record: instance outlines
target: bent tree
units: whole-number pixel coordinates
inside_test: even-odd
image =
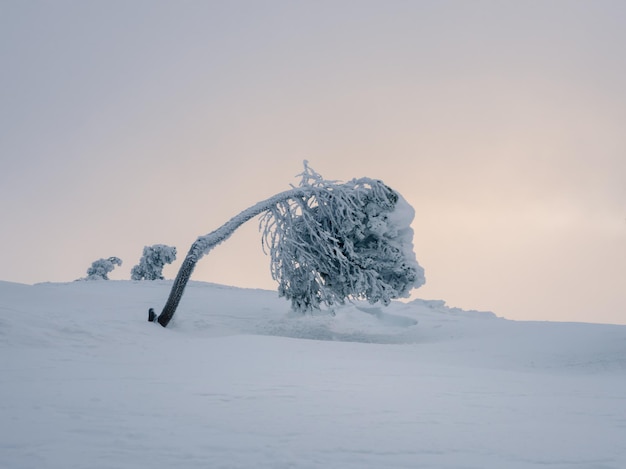
[[[386,305],[393,299],[407,296],[411,290],[425,284],[424,271],[415,258],[412,241],[413,233],[410,224],[414,215],[412,207],[395,191],[379,180],[361,178],[342,183],[324,179],[305,162],[299,185],[260,202],[245,210],[211,233],[198,237],[189,250],[178,272],[165,305],[158,319],[151,309],[148,319],[166,327],[173,317],[197,262],[212,249],[230,237],[236,229],[249,220],[262,214],[260,222],[264,251],[270,255],[272,278],[278,282],[278,294],[290,300],[294,310],[304,312],[326,305],[342,304],[347,299],[365,299],[372,303],[381,302]]]

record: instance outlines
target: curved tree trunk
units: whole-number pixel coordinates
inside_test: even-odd
[[[247,221],[268,210],[273,206],[288,199],[303,196],[311,192],[310,189],[295,188],[281,193],[256,204],[237,215],[216,230],[204,236],[199,237],[192,245],[179,270],[165,305],[157,320],[165,328],[171,320],[183,295],[185,287],[195,268],[196,263],[213,248],[230,237],[237,228]]]

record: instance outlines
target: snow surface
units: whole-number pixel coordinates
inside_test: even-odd
[[[358,303],[335,309],[335,315],[292,316],[287,303],[272,292],[191,282],[169,329],[146,321],[149,306],[160,312],[172,282],[102,281],[28,285],[0,282],[0,467],[9,469],[132,468],[528,468],[626,468],[626,326],[588,324],[508,321],[491,314],[449,308],[437,301],[394,302],[386,309]]]

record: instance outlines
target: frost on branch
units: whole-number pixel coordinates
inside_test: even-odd
[[[108,259],[104,259],[104,258],[94,261],[87,271],[87,277],[83,280],[109,280],[108,273],[114,270],[115,266],[122,266],[122,260],[116,257],[109,257]]]
[[[165,265],[173,262],[176,258],[176,247],[160,244],[149,246],[145,246],[143,250],[143,254],[138,264],[131,269],[131,280],[163,280],[162,271]]]
[[[381,302],[387,305],[392,299],[408,296],[410,290],[425,284],[424,271],[416,261],[412,243],[413,232],[410,226],[414,215],[412,207],[396,192],[380,181],[367,178],[354,179],[345,183],[325,180],[306,164],[299,187],[299,196],[281,200],[266,211],[261,220],[264,249],[270,254],[272,277],[279,282],[278,293],[290,300],[295,311],[318,309],[323,304],[330,306],[343,303],[347,299],[365,299],[372,303]]]

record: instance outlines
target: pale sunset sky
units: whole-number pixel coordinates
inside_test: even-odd
[[[111,279],[128,279],[146,244],[176,245],[179,259],[163,272],[172,279],[191,243],[254,203],[295,184],[304,159],[327,179],[378,178],[400,192],[414,208],[415,253],[426,274],[427,284],[413,293],[412,298],[443,299],[451,306],[492,311],[510,319],[626,323],[626,1],[402,1],[392,0],[250,1],[0,0],[0,244],[4,250],[0,264],[0,280],[26,283],[71,281],[83,276],[93,260],[116,255],[125,262],[111,274]],[[200,262],[192,279],[245,287],[275,289],[261,245],[257,222],[253,220]]]

